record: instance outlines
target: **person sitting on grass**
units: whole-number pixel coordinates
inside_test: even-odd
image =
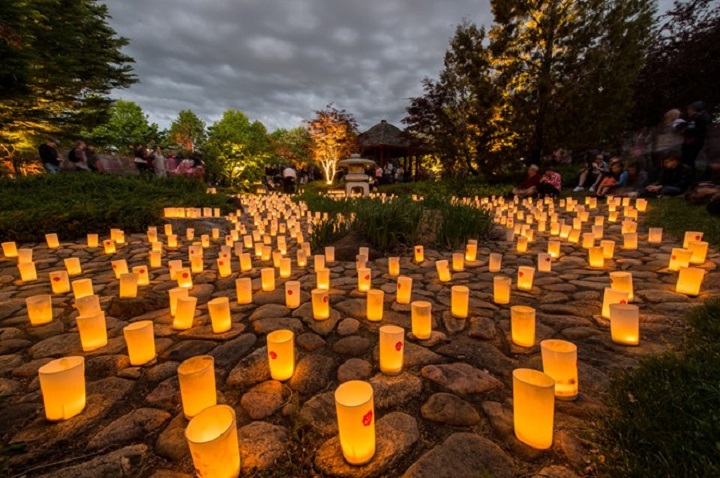
[[[623,187],[627,182],[628,172],[624,170],[621,158],[615,157],[610,161],[610,172],[603,178],[598,187],[597,192],[597,197],[602,197]]]
[[[613,191],[613,195],[623,197],[628,197],[635,198],[643,192],[648,182],[648,175],[646,171],[640,169],[635,163],[628,165],[627,170],[628,175],[627,180],[624,186],[616,189]]]
[[[554,171],[552,167],[547,167],[547,168],[538,185],[537,190],[540,196],[543,197],[547,196],[556,197],[560,195],[561,187],[561,175]]]
[[[541,176],[539,173],[539,166],[532,164],[528,167],[527,174],[521,183],[517,187],[513,189],[512,194],[520,198],[530,197],[537,195],[537,187],[541,180]]]
[[[691,178],[689,168],[687,165],[681,163],[677,156],[670,156],[664,160],[663,168],[661,171],[659,181],[646,187],[643,196],[647,197],[678,196],[685,192],[689,187]]]
[[[603,154],[597,154],[589,164],[580,172],[578,186],[573,189],[573,192],[582,192],[589,179],[591,184],[589,192],[595,192],[595,190],[601,180],[603,175],[609,171],[608,165],[604,160]]]

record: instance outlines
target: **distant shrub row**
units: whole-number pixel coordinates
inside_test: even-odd
[[[162,179],[138,177],[126,177],[79,173],[51,175],[42,174],[24,178],[0,180],[0,241],[42,242],[46,233],[53,232],[58,234],[61,240],[69,240],[84,236],[88,233],[107,233],[112,228],[120,228],[129,233],[145,231],[148,226],[160,223],[163,216],[163,208],[172,206],[195,207],[226,207],[227,197],[223,194],[212,195],[206,194],[206,185],[194,178],[177,177]]]

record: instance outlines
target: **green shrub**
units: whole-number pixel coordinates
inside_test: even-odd
[[[622,373],[613,381],[608,400],[609,412],[598,418],[602,460],[600,471],[608,476],[640,477],[645,476],[691,477],[720,476],[720,379],[720,324],[720,300],[715,299],[692,311],[687,318],[695,328],[679,351],[643,360],[638,368]]]
[[[493,226],[492,218],[488,212],[472,206],[446,203],[439,206],[438,210],[439,214],[435,229],[435,242],[441,247],[449,249],[455,249],[467,243],[468,239],[480,239],[486,237],[490,232]]]
[[[319,254],[323,253],[323,248],[327,245],[344,236],[349,230],[350,224],[347,220],[341,219],[339,215],[332,215],[325,219],[314,225],[313,229],[308,238],[312,250]]]
[[[172,206],[195,207],[218,207],[227,210],[227,197],[223,194],[207,195],[205,184],[193,178],[176,177],[163,179],[74,173],[51,175],[38,175],[24,178],[0,180],[0,241],[43,242],[45,233],[56,232],[62,241],[78,238],[90,233],[106,234],[112,228],[122,228],[128,233],[144,231],[149,225],[158,224],[163,216],[163,208]]]
[[[423,215],[423,206],[409,198],[405,197],[387,201],[383,203],[378,199],[363,198],[355,201],[353,209],[356,217],[352,227],[366,238],[372,246],[383,251],[391,250],[400,246],[411,246],[415,244]]]
[[[452,203],[451,196],[439,190],[431,189],[422,201],[415,201],[407,194],[400,195],[384,202],[378,198],[345,198],[336,200],[329,197],[307,192],[295,200],[304,201],[310,211],[327,213],[331,216],[341,214],[347,217],[355,217],[351,228],[359,233],[375,248],[384,251],[411,246],[418,242],[428,244],[432,243],[440,248],[455,249],[473,238],[478,239],[486,238],[492,228],[492,220],[487,212],[471,206]],[[336,238],[337,233],[329,231],[330,225],[322,225],[311,240],[314,249]],[[418,237],[423,230],[423,238]],[[406,183],[415,185],[423,183]]]

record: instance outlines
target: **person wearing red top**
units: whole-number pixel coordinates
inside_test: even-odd
[[[555,197],[560,195],[561,185],[561,176],[550,167],[548,167],[540,181],[539,185],[537,187],[538,191],[541,196],[550,196]]]
[[[517,196],[521,198],[537,195],[537,187],[540,183],[541,177],[539,173],[539,167],[533,164],[528,167],[527,174],[521,183],[512,191],[513,195]]]

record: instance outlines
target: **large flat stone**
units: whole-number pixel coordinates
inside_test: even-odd
[[[108,477],[127,478],[138,476],[144,468],[144,464],[148,457],[148,447],[143,444],[139,444],[126,447],[101,456],[86,460],[79,464],[41,475],[40,478],[96,478],[102,476]]]
[[[381,475],[409,452],[419,438],[419,431],[415,419],[408,415],[400,412],[393,412],[376,421],[376,449],[374,457],[368,464],[360,466],[349,465],[343,456],[338,437],[334,437],[321,445],[315,456],[315,466],[324,476],[348,478],[364,478]]]
[[[483,476],[484,473],[495,478],[511,478],[515,476],[513,463],[510,457],[496,445],[492,442],[478,435],[471,433],[455,433],[443,442],[425,454],[406,471],[402,478],[450,478]]]
[[[451,364],[428,365],[421,370],[421,374],[424,378],[433,382],[449,392],[462,395],[477,394],[486,392],[502,388],[502,383],[488,373],[478,369],[466,363],[455,363]]]

